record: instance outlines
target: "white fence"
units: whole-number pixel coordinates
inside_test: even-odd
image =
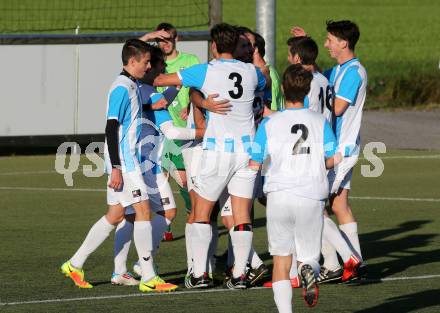
[[[0,78],[0,136],[78,135],[87,134],[98,134],[104,132],[106,102],[108,90],[112,82],[122,69],[121,57],[122,43],[103,43],[99,44],[55,44],[33,45],[0,45],[0,67],[2,71]],[[201,62],[206,62],[208,58],[208,41],[181,41],[177,46],[179,50],[197,55]]]

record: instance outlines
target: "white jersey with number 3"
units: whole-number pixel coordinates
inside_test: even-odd
[[[218,99],[226,99],[230,101],[231,107],[231,111],[224,115],[209,112],[207,117],[208,123],[203,142],[203,148],[206,150],[211,150],[223,152],[233,152],[244,153],[249,149],[254,138],[255,130],[253,107],[255,92],[264,89],[266,83],[265,79],[260,70],[252,64],[242,62],[232,59],[218,59],[208,63],[195,65],[179,72],[179,76],[184,86],[198,88],[206,96],[213,94],[219,94]]]
[[[325,158],[333,156],[335,149],[335,137],[329,124],[322,115],[305,108],[297,109],[290,108],[283,111],[274,113],[263,120],[257,132],[253,148],[252,159],[262,164],[267,157],[269,163],[262,169],[265,177],[264,193],[283,190],[288,190],[297,196],[318,200],[324,200],[328,195],[328,182],[326,173]]]

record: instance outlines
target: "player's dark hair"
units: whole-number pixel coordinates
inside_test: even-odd
[[[348,20],[336,21],[330,20],[326,22],[327,27],[327,31],[339,39],[346,40],[348,44],[350,50],[354,51],[356,43],[358,42],[360,35],[359,29],[357,25],[353,22]]]
[[[237,30],[238,31],[240,35],[246,35],[244,34],[249,33],[254,34],[254,33],[250,28],[243,26],[236,26]]]
[[[127,65],[130,58],[135,57],[137,61],[138,60],[145,54],[150,52],[151,50],[149,45],[145,42],[141,40],[137,39],[128,39],[125,43],[122,50],[122,61],[124,66]]]
[[[211,40],[216,43],[217,51],[219,53],[229,53],[233,54],[238,42],[239,36],[237,29],[233,26],[226,23],[221,23],[214,25],[210,32]]]
[[[160,74],[165,72],[166,65],[165,61],[165,57],[163,52],[159,47],[150,45],[151,51],[151,58],[150,62],[151,66],[151,69],[144,74],[143,78],[139,80],[144,83],[149,85],[153,85],[154,79]]]
[[[298,64],[294,64],[289,66],[285,71],[283,75],[283,83],[282,81],[283,90],[286,101],[293,102],[299,102],[303,103],[304,97],[308,94],[310,90],[310,86],[313,76],[311,72],[304,69],[302,65]]]
[[[315,41],[311,37],[305,36],[301,36],[299,37],[292,37],[288,39],[287,43],[289,47],[289,50],[292,56],[298,55],[300,57],[302,65],[314,65],[316,61],[318,54],[318,47]]]
[[[245,63],[252,63],[253,61],[253,57],[254,49],[252,45],[246,36],[240,34],[236,49],[234,50],[233,57],[238,60]]]
[[[156,32],[158,30],[162,30],[162,29],[170,33],[172,33],[171,34],[174,40],[177,36],[177,29],[171,24],[166,22],[162,22],[164,23],[160,23],[156,28]]]
[[[255,44],[254,48],[258,48],[258,51],[261,57],[264,58],[265,54],[265,39],[259,34],[255,32],[253,34],[255,38]]]

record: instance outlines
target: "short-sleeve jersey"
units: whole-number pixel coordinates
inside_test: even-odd
[[[264,90],[266,81],[261,71],[252,64],[248,63],[244,63],[234,59],[218,59],[208,63],[196,65],[179,72],[179,76],[184,86],[197,88],[203,93],[205,97],[215,93],[219,94],[219,99],[226,99],[230,101],[231,109],[227,115],[223,115],[209,112],[207,116],[207,126],[204,137],[203,144],[203,149],[227,152],[244,153],[250,149],[255,133],[255,128],[253,110],[253,104],[256,91]]]
[[[142,112],[142,123],[139,147],[140,147],[141,163],[141,167],[143,175],[148,175],[149,173],[156,174],[161,172],[161,165],[160,160],[163,149],[164,136],[160,130],[161,125],[167,122],[172,122],[172,118],[167,110],[163,109],[161,110],[147,110]],[[139,91],[142,104],[147,106],[155,103],[164,97],[162,94],[157,92],[155,88],[146,84],[139,84]]]
[[[298,196],[318,200],[322,200],[327,198],[329,190],[325,160],[333,155],[335,151],[335,137],[329,124],[321,114],[304,108],[296,109],[291,108],[276,112],[265,118],[258,129],[252,149],[251,159],[262,164],[267,160],[263,167],[262,174],[266,177],[263,189],[265,193],[284,190],[288,190]]]
[[[329,70],[325,73],[333,89],[334,97],[347,101],[350,104],[342,115],[332,118],[332,126],[336,136],[338,144],[338,149],[344,156],[348,156],[359,153],[360,141],[360,128],[362,116],[362,112],[366,96],[367,84],[367,75],[366,71],[357,58],[353,58],[345,63],[336,66]]]
[[[308,108],[316,112],[323,114],[326,119],[330,122],[331,120],[332,109],[331,105],[332,97],[332,90],[326,77],[319,72],[315,71],[313,74],[313,78],[311,82],[311,86],[310,90],[308,94],[304,100],[304,107]]]
[[[178,94],[171,104],[168,109],[173,120],[174,125],[178,127],[185,127],[187,122],[181,118],[181,111],[186,108],[187,108],[190,102],[189,93],[189,88],[182,87]],[[176,58],[170,60],[166,60],[166,73],[175,73],[181,70],[196,64],[200,63],[198,59],[195,55],[181,52],[179,52]],[[164,91],[159,88],[158,91]]]
[[[141,130],[140,123],[141,113],[139,93],[136,83],[126,76],[120,74],[112,84],[108,95],[106,116],[108,120],[113,119],[117,120],[119,124],[118,129],[118,148],[122,172],[131,172],[136,170],[140,170],[140,155],[138,149],[138,144]],[[105,141],[104,152],[104,156],[106,167],[106,172],[111,174],[111,164],[108,149],[107,141]]]

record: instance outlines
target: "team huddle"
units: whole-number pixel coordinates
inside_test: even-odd
[[[169,182],[170,176],[178,183],[187,211],[185,234],[187,261],[186,288],[210,288],[216,271],[217,229],[218,214],[230,234],[225,273],[225,286],[230,289],[245,289],[264,282],[263,286],[272,287],[278,312],[292,312],[292,288],[302,287],[306,305],[315,306],[318,300],[318,284],[333,281],[348,281],[358,278],[364,267],[357,231],[357,224],[348,203],[352,170],[359,157],[360,143],[359,133],[367,82],[366,71],[353,53],[360,34],[357,25],[350,21],[329,21],[327,25],[326,47],[337,62],[336,66],[322,73],[316,63],[318,45],[301,27],[294,27],[287,43],[289,66],[280,79],[274,68],[264,62],[265,44],[263,37],[245,27],[217,24],[210,30],[212,61],[200,65],[196,57],[176,50],[177,31],[170,23],[159,24],[155,31],[140,38],[127,40],[122,49],[123,70],[113,83],[108,94],[104,153],[107,175],[107,213],[93,225],[81,246],[70,259],[61,266],[61,271],[80,288],[93,288],[84,278],[83,266],[89,255],[98,248],[115,228],[114,267],[111,283],[121,285],[138,285],[141,292],[174,291],[178,286],[164,281],[159,275],[154,258],[176,215],[176,203]],[[272,281],[265,281],[270,272],[253,247],[253,209],[255,199],[266,207],[269,252],[273,257]],[[132,238],[138,255],[132,274],[127,270],[127,260]],[[328,215],[335,213],[339,228]],[[338,253],[343,262],[339,264]]]

